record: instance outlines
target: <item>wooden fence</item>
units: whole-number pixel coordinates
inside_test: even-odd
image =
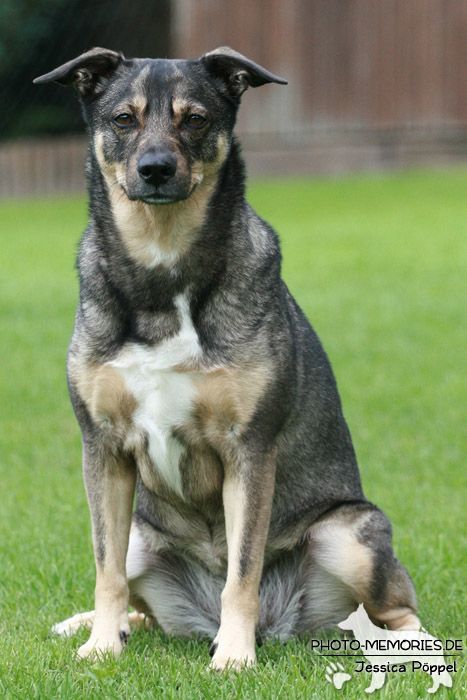
[[[36,139],[0,144],[0,197],[43,196],[79,192],[84,191],[84,167],[87,139],[83,137],[62,137],[50,139]]]
[[[273,133],[286,135],[336,127],[400,129],[465,127],[467,123],[467,3],[463,0],[254,0],[175,0],[174,43],[175,55],[196,57],[216,46],[229,45],[289,80],[288,87],[268,86],[244,96],[250,107],[241,113],[240,124],[242,130],[254,134]]]
[[[193,57],[225,43],[289,80],[289,86],[269,85],[245,93],[237,128],[243,138],[250,172],[256,174],[341,172],[349,170],[464,161],[467,155],[467,2],[459,0],[172,0],[170,39],[172,56]],[[83,187],[83,165],[86,147],[84,136],[0,144],[0,197],[82,191]]]
[[[432,130],[397,131],[350,132],[336,130],[296,140],[271,135],[258,138],[245,134],[243,140],[243,149],[249,174],[255,176],[266,176],[310,174],[337,174],[358,170],[371,170],[452,163],[465,163],[467,159],[467,145],[464,133],[454,130],[449,132]],[[83,192],[85,186],[84,171],[87,137],[79,137],[15,142],[0,146],[0,198],[28,196],[44,196]]]

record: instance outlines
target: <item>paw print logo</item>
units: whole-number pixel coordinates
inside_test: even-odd
[[[328,681],[333,684],[335,688],[340,690],[346,682],[351,679],[351,675],[345,672],[344,671],[344,667],[339,663],[330,662],[326,669],[326,673],[325,676]]]

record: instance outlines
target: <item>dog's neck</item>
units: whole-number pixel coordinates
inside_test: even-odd
[[[160,265],[171,268],[188,252],[194,239],[199,232],[205,220],[207,207],[216,183],[212,180],[201,184],[189,199],[172,204],[150,205],[140,201],[130,201],[119,185],[113,184],[109,189],[109,198],[115,226],[129,257],[143,267],[150,269]]]

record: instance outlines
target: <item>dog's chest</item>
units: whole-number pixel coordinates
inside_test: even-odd
[[[187,299],[180,295],[175,301],[179,317],[180,325],[178,333],[152,347],[135,343],[126,344],[115,359],[108,364],[123,377],[126,389],[134,399],[135,405],[132,414],[132,430],[144,436],[147,446],[146,454],[149,458],[153,469],[157,470],[158,475],[170,489],[183,496],[180,467],[180,461],[185,451],[185,447],[175,435],[176,430],[185,424],[191,416],[196,395],[196,372],[180,371],[180,366],[192,365],[201,359],[202,352],[198,336],[191,319]]]

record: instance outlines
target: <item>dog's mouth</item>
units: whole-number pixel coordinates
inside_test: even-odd
[[[150,205],[168,204],[172,204],[182,200],[174,198],[155,194],[156,195],[150,195],[138,197],[136,199]]]
[[[149,205],[164,205],[173,204],[187,200],[194,192],[200,183],[196,181],[190,190],[176,193],[165,193],[156,191],[149,193],[130,193],[125,186],[120,185],[128,198],[132,201],[140,201]]]
[[[143,203],[150,206],[167,205],[173,205],[188,200],[202,183],[204,179],[204,174],[198,170],[187,168],[185,173],[181,168],[179,173],[164,182],[145,182],[132,167],[124,169],[123,167],[116,172],[116,183],[130,201]]]

